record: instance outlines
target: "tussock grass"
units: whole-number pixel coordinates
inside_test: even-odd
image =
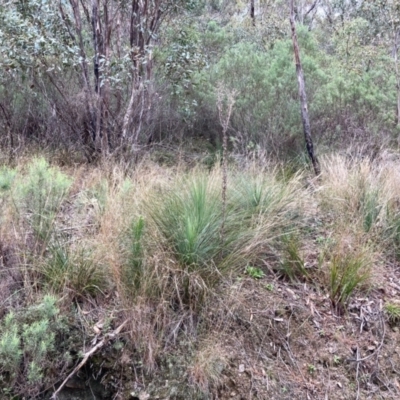
[[[46,281],[52,290],[59,293],[65,290],[73,298],[79,298],[83,296],[96,294],[97,291],[101,293],[105,285],[105,276],[102,264],[96,265],[90,251],[84,248],[70,248],[55,242],[50,248],[48,255],[39,269],[40,273],[44,275]]]
[[[34,234],[38,240],[47,243],[50,239],[54,226],[55,217],[59,211],[71,185],[71,179],[56,168],[49,166],[46,160],[42,158],[38,158],[31,161],[28,165],[26,174],[16,183],[15,196],[17,208],[20,214],[29,224]]]
[[[329,265],[329,294],[333,307],[341,314],[344,310],[346,305],[354,291],[369,280],[370,276],[370,265],[363,254],[349,254],[334,254],[330,260]]]
[[[283,274],[283,276],[287,278],[293,282],[299,279],[302,280],[309,278],[309,273],[306,268],[304,258],[301,253],[300,246],[300,241],[298,236],[293,235],[287,235],[282,238],[283,245],[283,249],[282,260],[279,267],[279,272]]]
[[[369,160],[356,161],[337,156],[331,156],[323,161],[323,177],[322,186],[319,192],[320,206],[322,211],[334,219],[337,231],[347,231],[347,226],[352,225],[355,230],[364,235],[365,241],[369,240],[373,242],[375,247],[381,251],[397,258],[399,257],[400,235],[400,172],[396,162],[388,161],[373,162]]]
[[[228,363],[228,358],[226,352],[223,347],[216,338],[212,341],[209,340],[199,344],[199,349],[196,353],[192,363],[189,367],[189,380],[194,385],[205,395],[211,396],[212,392],[220,387],[223,381],[222,374]]]
[[[385,304],[384,309],[385,313],[390,324],[395,325],[399,325],[400,321],[400,304],[397,300],[397,302],[389,302]]]

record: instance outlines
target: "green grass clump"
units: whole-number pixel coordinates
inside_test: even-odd
[[[223,225],[223,216],[220,192],[212,182],[204,176],[200,176],[193,179],[187,179],[180,188],[176,187],[164,195],[160,205],[152,204],[151,215],[158,229],[169,245],[173,253],[182,266],[193,268],[199,267],[204,268],[216,263],[222,257],[224,248],[228,245],[229,239],[223,243],[221,239],[221,229]],[[230,230],[230,225],[228,220],[232,216],[228,215],[225,222],[226,231]]]
[[[180,266],[185,269],[199,272],[204,276],[211,272],[238,269],[250,264],[256,266],[263,256],[266,248],[288,226],[296,223],[295,200],[298,200],[297,181],[285,182],[278,182],[272,174],[251,174],[233,173],[229,183],[225,212],[221,197],[221,178],[216,170],[209,174],[194,172],[187,176],[184,181],[175,182],[149,202],[149,211],[151,218],[164,241],[166,250],[171,251]]]
[[[365,190],[362,196],[360,203],[361,212],[363,217],[363,227],[365,232],[369,232],[375,224],[378,219],[380,212],[382,207],[379,202],[380,201],[379,196],[377,190],[371,190]]]
[[[49,240],[53,230],[55,217],[58,213],[72,183],[71,179],[55,167],[50,167],[45,159],[39,158],[32,161],[28,167],[27,174],[18,182],[16,202],[19,210],[30,225],[36,237],[45,242]]]
[[[389,322],[393,325],[398,325],[400,322],[400,304],[391,302],[385,303],[384,310]]]
[[[287,278],[291,281],[295,281],[299,279],[307,279],[309,276],[308,272],[305,266],[305,262],[300,250],[300,242],[297,236],[293,235],[287,235],[282,238],[283,245],[283,249],[282,260],[280,264],[279,272],[283,274],[283,276]]]
[[[143,270],[144,266],[144,243],[143,243],[145,227],[144,217],[140,216],[132,222],[127,235],[127,261],[123,268],[123,281],[126,288],[131,292],[137,291],[140,287],[144,272]]]
[[[235,211],[240,213],[242,217],[246,217],[252,219],[256,215],[260,214],[274,218],[281,217],[280,222],[284,222],[285,218],[289,215],[294,198],[298,192],[294,187],[300,175],[293,176],[291,180],[286,181],[278,180],[274,173],[253,173],[248,170],[245,174],[241,173],[234,175],[232,185],[229,202],[237,209]]]
[[[386,245],[386,249],[390,249],[390,251],[398,261],[400,258],[400,212],[388,210],[386,218],[386,227],[385,231]]]
[[[370,270],[367,262],[364,256],[360,254],[351,254],[339,255],[333,255],[329,265],[329,293],[332,304],[338,312],[343,312],[348,301],[356,288],[360,286],[361,284],[366,283],[370,276]]]
[[[90,252],[84,248],[72,249],[63,244],[55,243],[49,249],[49,253],[40,268],[40,271],[43,275],[47,283],[52,290],[59,291],[66,289],[75,297],[80,297],[88,295],[93,295],[102,290],[106,284],[103,269],[95,263]]]

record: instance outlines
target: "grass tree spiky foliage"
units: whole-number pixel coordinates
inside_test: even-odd
[[[229,242],[228,238],[223,246],[220,235],[220,231],[223,221],[223,213],[220,194],[220,190],[213,179],[201,174],[197,177],[188,177],[185,182],[180,188],[176,187],[172,188],[162,196],[161,204],[152,208],[151,215],[157,227],[174,255],[183,267],[194,268],[198,267],[203,268],[209,267],[222,257],[224,248]],[[226,215],[226,230],[230,229],[231,217]]]
[[[215,266],[220,270],[227,268],[243,267],[258,258],[261,249],[278,235],[277,228],[287,226],[295,214],[294,200],[296,195],[297,178],[288,184],[279,183],[273,174],[263,179],[257,175],[245,176],[239,173],[233,173],[227,192],[226,209],[224,214],[221,202],[219,182],[218,180],[220,171],[214,171],[210,174],[198,173],[187,176],[184,184],[175,184],[170,187],[153,203],[151,215],[158,229],[177,260],[185,267],[206,269]],[[224,234],[222,239],[220,230],[223,225]]]

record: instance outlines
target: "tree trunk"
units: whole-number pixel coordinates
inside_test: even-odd
[[[84,91],[85,99],[85,104],[86,112],[88,116],[89,131],[90,139],[87,141],[90,143],[84,143],[89,145],[90,150],[94,150],[94,146],[96,139],[96,115],[93,96],[92,90],[90,84],[89,74],[87,66],[87,59],[84,44],[82,29],[81,14],[80,16],[79,4],[77,0],[70,0],[70,3],[73,10],[74,19],[75,23],[75,29],[77,36],[80,53],[80,59],[81,57],[80,66],[81,64]],[[91,158],[94,154],[87,154]]]
[[[305,87],[304,76],[301,64],[295,23],[294,12],[294,7],[293,0],[291,0],[291,5],[290,20],[292,35],[296,68],[299,90],[299,94],[301,106],[301,115],[307,151],[313,165],[314,170],[316,175],[320,175],[321,172],[319,163],[314,151],[309,118],[308,111],[306,92]]]
[[[250,0],[250,14],[252,21],[253,26],[255,26],[255,0]]]
[[[395,31],[394,45],[393,50],[395,69],[396,82],[397,102],[397,106],[396,125],[400,127],[400,74],[398,62],[398,51],[400,36],[400,28]]]

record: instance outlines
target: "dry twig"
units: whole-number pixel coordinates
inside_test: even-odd
[[[108,340],[113,338],[120,333],[126,324],[127,324],[128,320],[125,320],[120,326],[111,333],[106,334],[105,337],[92,348],[84,354],[84,356],[82,360],[74,369],[62,383],[59,387],[53,394],[49,400],[56,400],[58,395],[63,388],[70,379],[84,366],[90,357],[106,344]]]

